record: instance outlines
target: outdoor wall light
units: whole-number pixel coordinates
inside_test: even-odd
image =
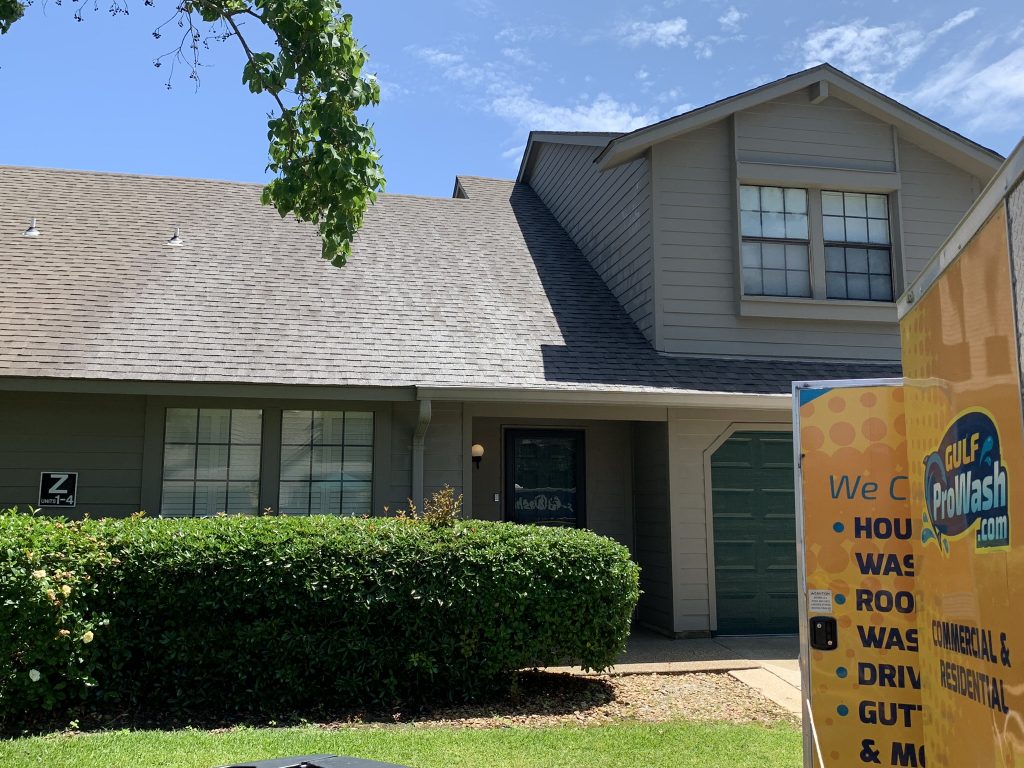
[[[485,451],[483,446],[478,443],[472,445],[471,452],[472,459],[476,469],[479,469],[480,464]]]
[[[40,231],[36,225],[36,219],[32,217],[31,222],[29,227],[23,231],[22,236],[32,238],[38,237],[40,235]]]

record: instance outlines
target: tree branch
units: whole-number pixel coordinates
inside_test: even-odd
[[[235,35],[239,40],[243,48],[250,63],[254,63],[254,56],[246,41],[242,35],[238,26],[230,14],[224,14],[223,17],[228,25],[231,27]],[[285,106],[277,93],[273,91],[268,91],[273,97],[278,104],[283,114],[287,111]]]

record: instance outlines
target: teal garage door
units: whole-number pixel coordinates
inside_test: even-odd
[[[726,634],[796,633],[798,628],[797,579],[795,537],[795,513],[792,434],[773,432],[737,432],[712,455],[712,502],[718,633]]]

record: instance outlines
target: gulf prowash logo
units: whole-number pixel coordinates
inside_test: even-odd
[[[927,513],[924,519],[926,524],[922,531],[922,543],[934,539],[947,554],[951,541],[966,535],[978,524],[975,533],[975,548],[980,551],[1009,546],[1008,474],[1002,463],[998,430],[990,415],[980,410],[963,412],[949,426],[937,450],[924,459],[924,491]]]

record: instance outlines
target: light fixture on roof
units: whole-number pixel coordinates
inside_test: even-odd
[[[165,243],[170,246],[179,247],[184,245],[184,240],[180,236],[180,228],[176,226],[173,236]]]
[[[37,222],[36,218],[32,218],[31,222],[29,227],[23,231],[22,236],[27,237],[34,238],[40,236],[40,231],[37,227]]]

